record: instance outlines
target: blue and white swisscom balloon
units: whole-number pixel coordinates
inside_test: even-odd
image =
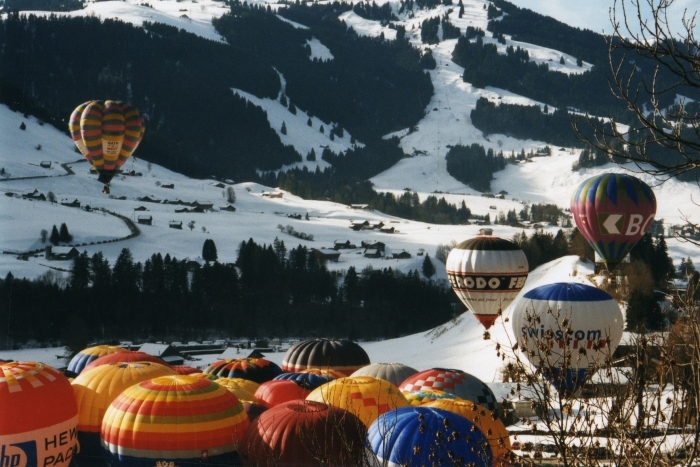
[[[592,367],[604,363],[606,359],[612,355],[621,340],[624,327],[624,318],[618,305],[611,295],[595,287],[577,283],[554,283],[535,288],[522,295],[513,306],[512,325],[519,347],[527,349],[526,355],[530,362],[541,370],[558,389],[572,391],[578,388],[585,382]]]

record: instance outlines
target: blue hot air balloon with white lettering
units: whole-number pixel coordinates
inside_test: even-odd
[[[585,383],[590,374],[612,356],[622,337],[624,326],[624,318],[618,305],[611,295],[593,286],[577,283],[562,283],[546,284],[530,290],[517,299],[513,306],[512,323],[518,346],[532,363],[560,390],[573,391]]]

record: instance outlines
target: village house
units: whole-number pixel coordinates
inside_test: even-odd
[[[364,250],[364,254],[363,256],[367,258],[378,258],[382,257],[382,253],[379,249],[375,248],[367,248]]]
[[[384,225],[385,224],[381,221],[374,221],[369,223],[369,229],[376,230],[380,230]]]
[[[335,239],[333,248],[334,250],[347,249],[353,249],[357,248],[356,245],[352,244],[349,240],[336,240]]]
[[[368,204],[351,204],[349,205],[350,209],[361,210],[366,210],[370,211],[372,210],[369,206]]]
[[[156,203],[160,203],[161,201],[159,199],[150,197],[151,196],[146,196],[142,197],[136,199],[139,201],[143,202]]]
[[[366,229],[369,225],[369,221],[365,220],[353,220],[352,219],[350,228],[354,230],[354,231],[358,231]]]
[[[50,161],[43,161],[41,162],[40,163],[40,167],[50,169],[52,166],[52,162]]]
[[[67,207],[75,207],[80,208],[81,204],[79,200],[75,199],[72,201],[65,199],[61,200],[60,204]]]
[[[399,250],[397,251],[393,251],[392,254],[392,258],[395,259],[407,259],[411,258],[411,254],[405,250]]]
[[[170,221],[169,224],[169,228],[180,229],[181,231],[182,227],[182,221]]]
[[[30,193],[24,194],[23,193],[22,198],[29,199],[33,199],[37,200],[46,201],[46,196],[42,193],[41,193],[36,189],[34,189],[34,191]]]
[[[322,262],[329,261],[338,262],[339,260],[340,253],[334,250],[324,250],[312,249],[309,254],[316,258],[318,261]]]
[[[170,365],[184,365],[184,357],[172,346],[168,344],[149,343],[145,343],[137,350],[139,351],[162,359]]]
[[[235,212],[236,210],[237,209],[233,206],[229,204],[230,205],[228,205],[218,208],[223,211]]]
[[[137,223],[139,224],[148,225],[152,225],[153,221],[153,219],[151,215],[139,215],[137,218]]]
[[[384,227],[380,229],[380,232],[385,233],[394,233],[399,232],[392,226],[390,227]]]
[[[201,209],[201,211],[196,211],[194,212],[212,211],[213,209],[213,203],[207,202],[200,202],[196,200],[192,203],[192,207]]]
[[[143,206],[140,206],[136,208],[135,207],[134,211],[148,211],[148,209],[147,208]]]
[[[366,249],[375,249],[382,253],[384,253],[386,247],[385,243],[381,242],[369,242],[361,241],[361,246]]]
[[[163,184],[162,183],[161,188],[174,189],[174,183],[170,183],[172,184]]]
[[[79,251],[74,247],[70,247],[52,246],[50,245],[45,247],[45,259],[53,261],[60,261],[71,260],[79,256]]]

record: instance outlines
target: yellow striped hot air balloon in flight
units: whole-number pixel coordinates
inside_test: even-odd
[[[95,100],[86,102],[78,106],[72,113],[69,119],[69,131],[74,142],[79,150],[97,172],[99,181],[105,184],[104,192],[109,194],[109,184],[111,180],[136,149],[142,139],[145,128],[143,119],[138,109],[126,102],[111,100]]]

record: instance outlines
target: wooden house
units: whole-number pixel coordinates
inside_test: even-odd
[[[45,247],[45,259],[53,261],[60,261],[71,260],[79,256],[79,251],[75,247],[71,247],[53,246],[50,245]]]
[[[313,256],[319,261],[329,261],[338,262],[339,260],[340,253],[335,250],[324,250],[312,249],[309,254]]]
[[[400,250],[392,252],[392,258],[395,259],[407,259],[411,258],[411,254],[405,250]]]
[[[61,200],[60,204],[67,207],[75,207],[80,208],[81,204],[79,200],[75,199],[72,201],[65,199]]]
[[[163,184],[162,183],[161,188],[174,189],[174,183],[170,183],[172,184]]]
[[[155,356],[160,358],[170,365],[180,365],[184,364],[184,358],[175,347],[168,344],[149,343],[145,343],[137,350],[150,355]]]
[[[335,239],[333,248],[334,250],[347,249],[353,249],[357,248],[356,245],[352,244],[349,240],[345,239],[347,240],[336,240]]]
[[[153,219],[151,215],[139,215],[137,218],[137,223],[139,224],[148,225],[152,225],[153,221]]]
[[[169,227],[171,228],[178,229],[182,230],[182,221],[170,221],[169,223]]]
[[[235,212],[236,210],[237,209],[233,206],[229,204],[230,205],[228,205],[218,208],[223,211]]]
[[[378,249],[374,248],[366,248],[364,251],[364,257],[369,258],[379,258],[382,256],[382,252]]]

